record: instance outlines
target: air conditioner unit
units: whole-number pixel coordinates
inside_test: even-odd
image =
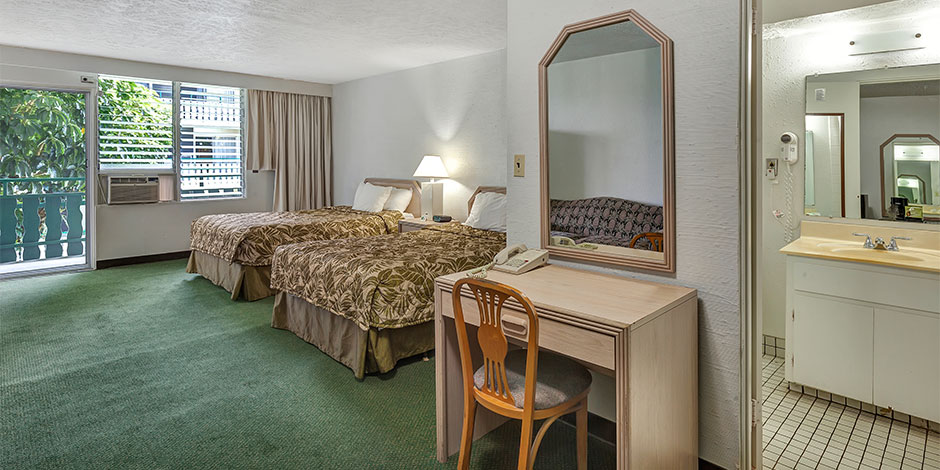
[[[155,203],[160,201],[160,190],[159,177],[155,176],[110,176],[108,179],[108,190],[107,201],[108,205],[121,204]]]

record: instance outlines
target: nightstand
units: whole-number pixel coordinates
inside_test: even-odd
[[[431,220],[422,220],[419,218],[413,218],[409,219],[403,219],[399,220],[399,232],[402,233],[420,230],[425,227],[433,225],[442,225],[448,223],[435,222]]]

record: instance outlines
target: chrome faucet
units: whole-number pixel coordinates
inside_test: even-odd
[[[893,236],[890,238],[890,242],[885,248],[889,251],[899,251],[899,248],[895,240],[912,240],[912,238],[908,237]]]
[[[871,237],[869,234],[859,233],[853,233],[853,236],[864,237],[862,236],[866,237],[866,239],[863,245],[863,248],[870,249],[874,249],[875,245],[872,241]]]
[[[871,249],[881,249],[896,252],[900,250],[895,240],[912,240],[908,237],[893,236],[890,238],[890,242],[886,242],[883,237],[877,237],[873,240],[869,234],[859,233],[853,233],[854,236],[867,237],[862,248]]]

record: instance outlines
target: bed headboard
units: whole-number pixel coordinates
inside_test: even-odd
[[[420,217],[421,213],[421,185],[417,180],[409,179],[372,178],[366,178],[363,182],[379,186],[385,186],[403,189],[412,189],[412,198],[405,212],[410,213],[416,217]]]
[[[468,215],[472,208],[473,204],[477,195],[484,192],[493,192],[497,193],[506,194],[506,186],[479,186],[472,194],[468,201]]]

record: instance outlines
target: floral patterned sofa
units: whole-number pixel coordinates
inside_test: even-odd
[[[568,237],[579,243],[592,243],[628,247],[635,236],[642,233],[663,231],[663,212],[661,206],[650,205],[613,197],[596,197],[587,199],[569,200],[551,200],[550,207],[551,235]],[[633,247],[639,249],[653,249],[648,239],[642,238]]]

